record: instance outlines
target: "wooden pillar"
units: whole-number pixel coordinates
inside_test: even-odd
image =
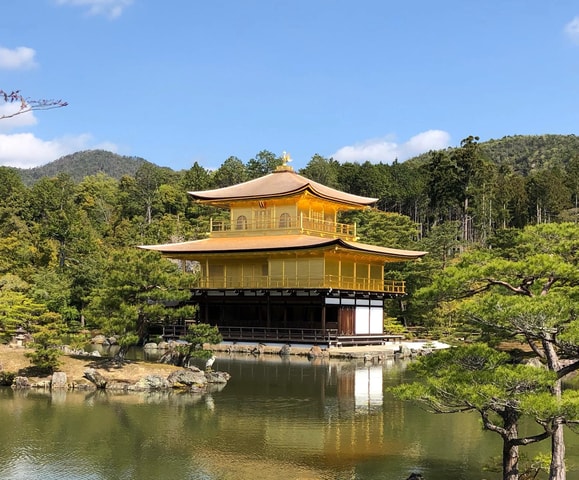
[[[267,292],[266,295],[267,299],[266,304],[266,326],[267,328],[271,328],[271,304],[269,292]]]

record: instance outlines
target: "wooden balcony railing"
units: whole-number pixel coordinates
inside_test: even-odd
[[[285,219],[267,218],[254,222],[242,222],[238,223],[236,220],[226,221],[219,221],[211,219],[210,224],[210,232],[212,236],[247,236],[249,231],[253,235],[271,234],[273,230],[276,234],[291,233],[303,233],[308,234],[337,236],[352,239],[356,238],[356,224],[346,224],[307,217],[300,215],[299,217]]]
[[[326,329],[286,328],[247,327],[229,326],[219,326],[219,330],[224,340],[235,341],[287,342],[308,343],[329,343],[336,340],[338,331],[335,329]]]
[[[337,329],[286,328],[254,326],[219,326],[219,331],[225,341],[287,343],[325,344],[338,347],[352,345],[361,345],[382,344],[386,342],[400,342],[405,335],[374,334],[356,335],[348,335],[340,334]],[[187,325],[163,325],[161,336],[166,339],[182,338],[187,334]]]
[[[222,277],[201,278],[197,284],[197,288],[210,289],[330,289],[338,289],[381,292],[401,295],[405,293],[405,282],[396,280],[385,280],[328,275],[324,277],[305,276],[301,277],[286,277],[282,278],[273,276]]]

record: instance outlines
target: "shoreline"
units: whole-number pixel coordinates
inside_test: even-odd
[[[261,344],[256,343],[204,345],[204,349],[213,351],[220,357],[227,355],[241,355],[279,357],[300,357],[309,359],[336,360],[363,360],[367,362],[380,363],[387,359],[410,358],[428,353],[435,349],[449,347],[445,344],[424,341],[414,342],[388,342],[382,345],[325,347],[307,345]],[[85,375],[86,370],[96,370],[110,382],[137,382],[145,377],[156,376],[166,377],[172,373],[183,368],[168,364],[145,360],[128,360],[120,365],[115,365],[106,357],[84,356],[64,354],[60,358],[60,365],[55,371],[66,375],[66,384],[74,389],[83,389],[92,388]],[[9,345],[0,345],[0,376],[4,380],[5,376],[26,377],[36,387],[50,388],[53,374],[39,374],[24,353],[31,351],[28,347]]]
[[[449,348],[451,345],[435,341],[420,340],[416,341],[406,341],[386,342],[380,345],[346,346],[319,347],[318,354],[311,352],[316,347],[311,345],[289,344],[289,349],[287,355],[317,357],[333,359],[343,359],[393,358],[400,356],[405,358],[425,354],[437,349]],[[264,355],[283,355],[282,350],[286,344],[279,343],[265,344],[248,342],[241,344],[222,343],[215,345],[204,345],[204,349],[222,353]]]

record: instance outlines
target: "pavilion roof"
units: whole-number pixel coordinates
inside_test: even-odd
[[[139,248],[158,251],[169,257],[180,257],[184,255],[196,255],[204,256],[210,254],[265,252],[284,250],[294,250],[329,247],[333,246],[349,250],[381,256],[391,261],[403,261],[414,260],[423,256],[428,252],[397,249],[370,245],[346,240],[339,238],[328,238],[306,235],[275,235],[277,236],[238,237],[228,238],[224,237],[208,238],[199,240],[168,244],[139,246]]]
[[[188,192],[194,199],[202,203],[217,204],[227,204],[234,201],[251,200],[259,200],[291,196],[304,192],[308,192],[317,197],[343,204],[361,207],[375,204],[379,199],[350,194],[328,187],[297,174],[293,169],[279,169],[270,174],[242,183],[231,186],[210,190]]]

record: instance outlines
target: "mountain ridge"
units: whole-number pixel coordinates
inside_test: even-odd
[[[138,157],[120,155],[109,151],[96,149],[97,150],[85,150],[66,155],[44,165],[28,169],[16,169],[20,175],[24,184],[29,185],[34,183],[44,177],[54,177],[61,173],[68,173],[76,183],[81,181],[87,176],[103,173],[113,178],[119,179],[125,175],[134,176],[138,169],[145,163],[152,164],[145,159]]]
[[[571,159],[575,157],[579,158],[579,137],[573,134],[545,134],[543,135],[515,135],[479,142],[482,154],[488,159],[499,165],[508,166],[514,171],[526,176],[537,170],[556,167],[565,167]],[[52,177],[62,173],[68,173],[75,182],[80,182],[86,176],[102,173],[119,180],[124,175],[134,176],[138,169],[144,164],[156,165],[140,157],[132,156],[125,156],[104,150],[84,150],[67,155],[45,165],[28,169],[15,168],[25,184],[31,185],[43,177]],[[434,151],[430,151],[404,161],[417,165],[427,162]],[[451,151],[457,147],[447,147],[444,151]],[[176,171],[168,167],[158,167],[163,168]]]

